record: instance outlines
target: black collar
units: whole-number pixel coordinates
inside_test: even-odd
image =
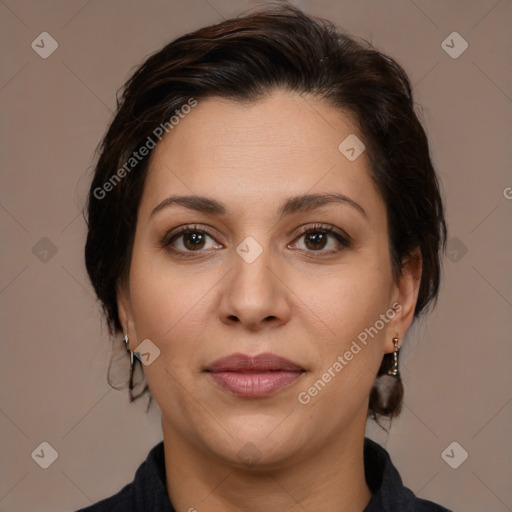
[[[446,509],[432,502],[416,498],[412,492],[403,485],[400,475],[392,463],[388,452],[378,444],[368,438],[364,439],[364,449],[365,478],[373,495],[371,500],[363,512],[451,512]],[[127,485],[115,495],[91,506],[76,512],[175,512],[169,499],[166,488],[164,445],[163,441],[151,449],[146,459],[138,468],[133,482]],[[201,511],[201,503],[195,503],[191,499],[190,508]]]

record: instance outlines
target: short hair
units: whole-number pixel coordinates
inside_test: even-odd
[[[191,99],[218,97],[248,103],[261,99],[278,89],[310,95],[326,102],[349,116],[363,137],[372,178],[386,205],[389,230],[389,247],[394,279],[399,276],[407,259],[419,248],[422,259],[422,274],[414,315],[418,316],[436,301],[440,283],[441,266],[440,257],[446,241],[444,210],[437,177],[430,157],[427,136],[415,112],[411,85],[403,68],[393,59],[377,50],[367,41],[350,36],[329,21],[309,16],[294,6],[286,4],[256,11],[203,28],[176,39],[148,58],[130,77],[118,97],[116,114],[98,149],[99,154],[88,198],[87,211],[88,232],[85,250],[85,262],[90,279],[103,309],[111,335],[121,331],[116,294],[117,286],[129,271],[138,211],[150,162],[151,150],[131,168],[125,167],[134,152],[144,144],[158,126],[162,126]],[[393,416],[399,413],[402,399],[402,390],[386,405],[373,390],[369,405],[369,415]],[[378,375],[386,374],[392,363],[392,354],[385,354]]]

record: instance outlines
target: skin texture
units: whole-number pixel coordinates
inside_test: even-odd
[[[393,336],[403,337],[411,324],[419,285],[419,262],[407,266],[397,282],[392,276],[385,205],[369,175],[365,153],[351,163],[337,148],[350,133],[365,141],[345,114],[318,99],[279,90],[249,105],[217,98],[203,99],[155,148],[139,212],[129,278],[119,286],[118,299],[121,323],[129,335],[131,350],[148,338],[160,349],[160,355],[144,369],[151,391],[162,412],[168,493],[177,512],[194,508],[199,512],[262,511],[362,511],[372,496],[364,478],[363,445],[369,394],[384,353],[393,352]],[[287,358],[306,370],[295,383],[273,395],[261,398],[239,398],[222,391],[203,370],[210,362],[236,352],[252,355],[268,352]],[[296,398],[317,381],[346,352],[357,335],[376,322],[397,300],[403,307],[306,406]],[[280,217],[280,207],[293,195],[342,193],[364,209],[364,214],[351,204],[334,203]],[[150,215],[157,205],[171,195],[200,195],[224,204],[225,214],[201,213],[174,203]],[[299,229],[329,224],[351,236],[351,245],[342,246],[332,234],[319,251]],[[161,244],[181,226],[193,224],[209,233],[198,252],[183,235],[170,244],[192,256],[179,256]],[[246,263],[235,250],[250,235],[264,251],[253,263]],[[244,446],[258,459],[249,465],[239,455]]]

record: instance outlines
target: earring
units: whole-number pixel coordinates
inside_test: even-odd
[[[133,365],[134,357],[140,360],[141,362],[140,353],[138,352],[134,352],[129,349],[129,339],[127,334],[125,334],[123,338],[123,340],[125,343],[127,351],[130,353],[130,361],[131,365]]]
[[[400,348],[398,345],[399,341],[399,337],[395,337],[394,339],[393,337],[394,346],[393,361],[393,365],[392,369],[387,372],[387,374],[396,378],[400,378],[399,365],[398,356]]]
[[[130,356],[130,371],[129,390],[133,390],[134,386],[133,385],[134,361],[134,357],[135,357],[140,360],[140,355],[138,352],[134,352],[130,350],[129,345],[129,339],[127,334],[124,334],[123,340],[126,346],[126,350],[129,352]]]
[[[398,335],[393,338],[394,350],[391,360],[391,353],[386,353],[383,359],[370,394],[370,406],[369,413],[375,419],[379,416],[387,416],[392,417],[397,416],[400,412],[404,391],[399,369],[399,354],[400,348]]]

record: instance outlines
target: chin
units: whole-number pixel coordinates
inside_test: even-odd
[[[303,435],[299,435],[298,428],[294,429],[291,423],[284,426],[286,415],[275,416],[254,414],[239,416],[228,421],[219,418],[220,425],[215,426],[215,432],[203,441],[218,458],[224,460],[226,464],[242,468],[264,470],[276,469],[283,465],[289,464],[289,460],[304,450]]]

